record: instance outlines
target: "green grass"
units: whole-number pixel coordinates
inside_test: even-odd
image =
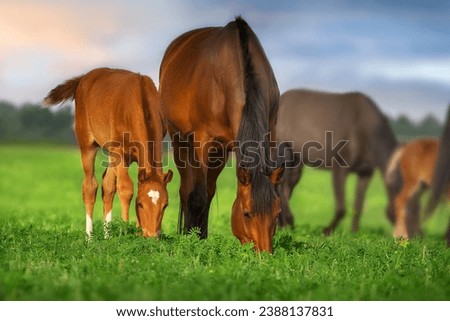
[[[424,225],[425,237],[407,242],[395,242],[391,237],[392,229],[384,214],[386,199],[380,177],[375,177],[369,188],[359,234],[350,232],[350,215],[347,216],[334,235],[325,238],[320,231],[332,219],[333,203],[330,174],[324,171],[306,170],[303,179],[295,191],[291,206],[295,213],[296,225],[294,230],[278,230],[274,240],[274,255],[254,253],[250,245],[242,246],[232,234],[230,224],[230,209],[236,193],[236,179],[232,168],[225,169],[220,178],[217,198],[212,202],[210,218],[210,238],[200,241],[196,235],[176,235],[179,181],[177,173],[170,185],[170,204],[163,221],[163,237],[159,240],[136,238],[134,213],[129,224],[121,223],[119,201],[115,200],[112,239],[103,240],[100,201],[96,206],[93,241],[87,243],[84,238],[85,216],[81,196],[82,172],[77,149],[30,146],[0,146],[0,300],[450,300],[450,254],[443,241],[449,210],[444,206]],[[352,178],[348,183],[347,201],[350,209],[356,180]],[[98,167],[98,178],[102,171]],[[131,173],[135,178],[135,167]]]

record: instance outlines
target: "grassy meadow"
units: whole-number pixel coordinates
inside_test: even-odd
[[[136,238],[134,206],[129,224],[121,223],[119,202],[116,196],[111,239],[103,240],[100,189],[94,217],[94,236],[91,242],[85,242],[85,214],[81,196],[82,173],[78,150],[72,147],[18,146],[0,145],[0,300],[450,300],[450,253],[443,240],[450,209],[444,204],[424,226],[424,237],[405,242],[395,242],[392,237],[392,227],[383,214],[387,199],[378,173],[371,183],[367,195],[359,233],[350,232],[351,221],[350,212],[334,235],[325,238],[320,231],[332,219],[334,203],[329,172],[307,169],[290,202],[297,222],[294,230],[278,230],[274,240],[274,255],[254,253],[250,245],[242,246],[232,234],[230,224],[230,209],[235,196],[236,180],[233,168],[227,168],[220,177],[217,196],[211,205],[209,239],[200,241],[195,234],[181,236],[176,233],[179,179],[175,167],[168,161],[175,174],[170,186],[170,203],[163,222],[163,234],[160,240]],[[354,199],[355,177],[351,177],[347,186],[347,201],[349,210]],[[97,169],[98,179],[102,172],[99,159]],[[134,181],[136,169],[131,170]]]

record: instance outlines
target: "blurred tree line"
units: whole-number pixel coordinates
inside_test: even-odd
[[[76,144],[76,140],[73,131],[73,114],[70,106],[54,107],[52,109],[44,108],[37,104],[32,104],[28,103],[20,106],[15,106],[14,104],[4,101],[0,101],[0,143],[43,143],[66,144]]]
[[[390,125],[392,129],[397,137],[399,141],[407,141],[415,138],[432,137],[440,137],[442,133],[443,129],[443,120],[438,120],[435,116],[431,115],[426,116],[422,120],[418,122],[414,122],[409,119],[406,115],[401,115],[395,119],[389,119]]]
[[[37,104],[25,104],[18,107],[13,104],[5,101],[0,101],[0,143],[44,143],[67,144],[76,144],[76,140],[73,131],[73,114],[70,106],[54,107],[52,109],[44,108]],[[405,115],[402,115],[394,119],[389,119],[391,127],[400,141],[406,141],[414,138],[440,136],[443,128],[443,122],[430,115],[419,122],[414,122]]]

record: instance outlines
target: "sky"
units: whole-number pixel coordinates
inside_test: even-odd
[[[110,67],[127,69],[150,76],[157,86],[160,61],[166,48],[175,37],[191,29],[208,26],[223,26],[240,14],[247,21],[259,38],[273,68],[281,93],[293,88],[304,88],[335,92],[360,91],[373,98],[384,113],[392,117],[405,114],[416,121],[431,113],[442,120],[450,103],[450,1],[363,0],[359,1],[339,0],[296,1],[290,0],[211,0],[126,0],[77,0],[0,0],[0,100],[6,100],[19,105],[26,102],[39,103],[51,89],[66,79],[80,75],[98,67]]]

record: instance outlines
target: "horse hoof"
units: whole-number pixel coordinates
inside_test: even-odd
[[[400,227],[396,227],[394,230],[394,231],[393,235],[395,239],[408,239],[408,234],[405,228]]]
[[[331,228],[327,227],[328,228],[323,229],[323,234],[326,236],[330,236],[332,234],[333,230]]]

